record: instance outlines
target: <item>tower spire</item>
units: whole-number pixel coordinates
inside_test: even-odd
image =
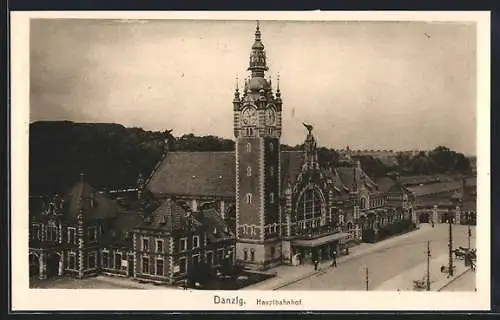
[[[252,78],[257,77],[264,77],[264,72],[268,70],[266,63],[266,57],[263,44],[261,40],[260,24],[258,20],[257,22],[255,34],[255,40],[251,50],[249,67],[248,70],[252,72]]]

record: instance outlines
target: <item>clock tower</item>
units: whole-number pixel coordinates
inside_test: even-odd
[[[254,43],[251,50],[248,70],[250,74],[249,78],[245,79],[243,92],[239,92],[237,85],[233,100],[234,122],[234,133],[236,140],[236,223],[237,236],[236,247],[236,259],[241,261],[250,268],[265,269],[281,263],[281,247],[280,170],[280,148],[282,103],[278,80],[276,92],[273,92],[271,80],[264,78],[267,70],[266,56],[258,22],[257,24]]]

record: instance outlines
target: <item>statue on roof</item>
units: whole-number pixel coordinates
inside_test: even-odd
[[[308,134],[312,134],[311,133],[313,129],[313,126],[305,123],[304,122],[302,123],[307,130],[308,130]]]

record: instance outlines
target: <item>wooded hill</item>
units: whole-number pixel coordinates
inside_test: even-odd
[[[127,128],[118,124],[90,123],[75,123],[67,121],[41,121],[30,124],[30,194],[35,195],[49,194],[67,189],[78,179],[81,172],[86,173],[88,181],[98,189],[114,189],[135,187],[139,173],[148,176],[162,155],[166,140],[171,151],[234,151],[234,141],[214,136],[196,136],[190,133],[176,138],[170,132],[146,131],[140,128]],[[466,157],[441,146],[430,152],[411,157],[401,155],[398,160],[399,165],[395,167],[388,167],[379,160],[372,157],[359,157],[363,167],[373,179],[393,171],[410,174],[459,172],[470,173],[470,163]],[[321,166],[339,166],[339,154],[333,149],[322,147],[317,151]],[[282,150],[302,150],[302,145],[290,146],[282,145]]]

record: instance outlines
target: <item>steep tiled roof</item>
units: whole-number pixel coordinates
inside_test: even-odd
[[[235,197],[235,192],[234,187],[236,178],[235,175],[235,156],[234,152],[171,152],[166,157],[158,166],[147,185],[147,189],[156,194],[187,195],[205,195],[227,197]],[[281,173],[282,185],[286,187],[286,183],[289,179],[293,183],[301,169],[303,161],[303,152],[297,151],[283,151],[281,154]]]
[[[368,175],[360,168],[355,168],[351,166],[346,166],[344,167],[339,167],[335,169],[339,178],[341,183],[348,188],[352,188],[354,181],[354,175],[355,169],[357,173],[358,173],[359,177],[364,177],[365,185],[370,189],[375,190],[376,185]],[[361,186],[362,180],[361,178],[357,183],[358,188]]]
[[[380,191],[382,192],[386,192],[390,190],[396,183],[397,182],[393,179],[389,177],[382,177],[378,179],[377,178],[375,182],[378,186]]]
[[[63,211],[66,218],[71,219],[76,219],[81,209],[84,214],[86,219],[101,219],[112,218],[116,216],[118,211],[118,207],[115,201],[110,199],[103,192],[98,192],[82,179],[76,184],[70,190],[64,197],[64,207]]]
[[[235,156],[234,152],[169,152],[153,174],[146,187],[153,193],[158,194],[187,195],[210,195],[228,197],[234,197],[235,173]]]
[[[214,242],[222,240],[231,239],[235,237],[231,233],[229,228],[226,224],[217,210],[213,208],[207,208],[195,214],[196,219],[203,225],[207,228],[207,236],[210,241]]]
[[[410,186],[406,188],[416,196],[421,196],[444,192],[450,192],[461,187],[461,182],[452,181],[450,182],[442,182],[429,184],[425,184],[416,186]]]
[[[281,179],[282,193],[286,188],[289,181],[293,186],[298,176],[301,171],[304,160],[304,153],[301,151],[281,151]]]
[[[177,203],[169,198],[164,201],[152,214],[149,218],[142,219],[138,225],[137,229],[162,230],[168,232],[175,232],[184,229],[190,222],[194,226],[199,226],[201,223],[188,214],[188,212]]]

